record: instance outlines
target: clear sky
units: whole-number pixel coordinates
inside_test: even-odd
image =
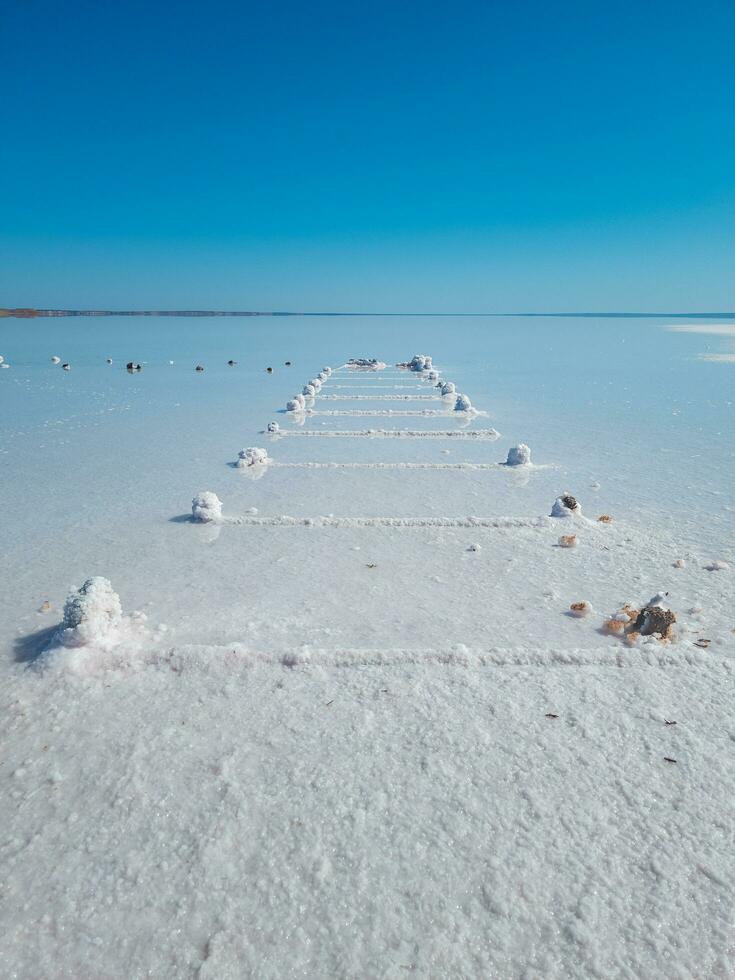
[[[730,0],[606,2],[387,2],[129,2],[14,0],[1,5],[0,305],[426,311],[735,309],[735,4]]]

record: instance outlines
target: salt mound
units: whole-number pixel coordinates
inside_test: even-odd
[[[555,517],[567,517],[581,514],[581,508],[577,500],[571,494],[567,493],[555,499],[550,516]]]
[[[460,393],[461,394],[457,394],[454,411],[461,412],[466,412],[471,411],[473,407],[469,398],[465,395]]]
[[[204,491],[197,494],[192,501],[192,515],[195,521],[204,523],[218,521],[222,518],[222,503],[215,493],[210,491]]]
[[[61,363],[61,358],[57,356],[52,356],[51,361],[53,364],[57,364]]]
[[[317,393],[321,390],[322,384],[321,380],[317,377],[312,379],[307,383],[314,387]]]
[[[296,412],[303,411],[305,407],[305,398],[303,394],[298,394],[293,396],[293,398],[287,402],[286,409],[287,411]]]
[[[445,382],[441,385],[441,395],[443,396],[454,395],[456,390],[454,382],[449,381]]]
[[[317,392],[315,387],[311,383],[307,383],[302,390],[303,396],[310,398],[315,397]]]
[[[427,380],[436,382],[439,378],[439,372],[435,370],[432,370],[428,372]]]
[[[280,428],[279,423],[275,421],[270,421],[267,426],[267,431],[270,433],[276,433],[280,432]]]
[[[266,450],[258,447],[249,447],[240,451],[238,455],[238,459],[236,464],[238,468],[267,465],[270,461]]]
[[[122,610],[119,597],[114,591],[109,580],[103,577],[96,576],[86,580],[80,588],[69,595],[64,605],[63,624],[60,640],[66,646],[75,647],[105,641],[119,624],[122,616]]]
[[[0,355],[0,364],[4,363],[5,359],[4,356]]]
[[[420,372],[431,369],[432,365],[432,357],[424,354],[415,354],[408,364],[409,369],[416,372]]]
[[[529,447],[525,444],[520,443],[516,446],[509,449],[507,456],[506,465],[510,466],[529,465],[531,462],[531,452]]]
[[[328,377],[332,375],[332,371],[331,367],[327,366],[322,368],[322,372],[320,372]]]
[[[370,359],[364,358],[350,358],[347,364],[348,367],[361,369],[378,370],[385,369],[386,364],[374,358]]]

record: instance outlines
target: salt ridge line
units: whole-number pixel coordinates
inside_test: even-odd
[[[371,527],[420,528],[488,528],[497,529],[530,528],[539,529],[553,526],[553,519],[544,517],[530,518],[485,518],[475,517],[455,518],[441,517],[411,518],[389,517],[356,518],[340,517],[293,517],[286,515],[274,517],[265,517],[246,515],[227,516],[223,515],[210,519],[209,523],[217,525],[260,527],[329,527],[348,528]]]
[[[598,649],[578,648],[554,649],[512,648],[471,648],[458,644],[444,650],[439,648],[350,648],[334,650],[306,645],[293,651],[281,653],[250,649],[235,641],[228,645],[187,644],[151,654],[148,659],[153,666],[162,665],[169,669],[170,660],[175,660],[181,670],[211,670],[220,657],[226,660],[229,668],[238,665],[244,668],[318,666],[341,668],[422,666],[453,667],[607,667],[623,669],[692,668],[723,671],[730,677],[733,668],[728,661],[694,651],[678,651],[674,654],[649,648],[623,649],[617,644]]]
[[[448,407],[446,411],[425,409],[421,410],[327,410],[321,411],[307,410],[307,414],[311,415],[332,416],[362,416],[422,417],[429,416],[457,417],[465,419],[480,416],[486,417],[488,413],[474,409],[469,412],[456,411]]]
[[[422,469],[445,470],[480,470],[513,469],[517,471],[518,467],[511,467],[506,463],[502,462],[480,463],[457,462],[332,462],[307,461],[303,462],[282,462],[270,460],[268,464],[270,468],[339,469]],[[525,472],[533,469],[537,470],[554,468],[549,464],[526,464],[523,468]]]
[[[391,429],[341,430],[316,430],[301,429],[289,430],[281,429],[277,435],[288,437],[350,438],[363,437],[388,438],[407,438],[450,439],[486,441],[495,441],[500,437],[500,433],[494,429],[462,430],[443,430],[431,431],[425,430]]]
[[[393,401],[422,401],[426,400],[437,401],[443,401],[442,396],[434,395],[388,395],[384,394],[372,395],[320,395],[316,396],[324,400],[340,400],[344,401],[355,400],[361,400],[374,401],[378,400]]]

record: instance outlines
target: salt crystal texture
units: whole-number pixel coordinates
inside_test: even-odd
[[[96,576],[86,580],[80,588],[68,596],[64,605],[63,626],[60,638],[64,646],[81,646],[101,642],[109,638],[111,633],[120,623],[122,612],[119,596],[114,591],[109,580],[103,577]]]
[[[215,493],[211,491],[204,491],[197,494],[192,501],[192,515],[195,520],[203,523],[217,521],[222,518],[222,503]]]

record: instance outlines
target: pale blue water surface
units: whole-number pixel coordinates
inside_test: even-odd
[[[532,516],[546,514],[558,493],[575,492],[590,516],[608,511],[638,527],[675,527],[692,546],[698,542],[719,558],[734,559],[735,364],[703,361],[699,353],[733,350],[733,337],[669,332],[666,321],[627,319],[293,317],[227,319],[151,318],[5,320],[0,327],[0,351],[12,367],[0,372],[0,465],[2,469],[4,576],[0,640],[8,650],[16,636],[33,627],[38,605],[51,596],[57,606],[68,590],[93,573],[110,576],[128,606],[140,606],[165,591],[168,574],[180,575],[176,603],[186,606],[181,581],[196,591],[201,544],[170,518],[188,513],[193,492],[214,489],[233,515],[257,506],[260,515],[429,516]],[[270,442],[261,433],[269,419],[293,425],[279,410],[324,365],[338,366],[351,356],[379,357],[390,364],[383,384],[411,383],[391,366],[419,351],[432,354],[436,367],[488,415],[471,422],[473,428],[497,427],[502,436],[495,442],[443,442],[438,440],[286,439]],[[229,466],[243,446],[265,445],[277,461],[499,461],[520,440],[531,445],[535,462],[550,465],[522,480],[507,471],[423,471],[274,470],[255,482]],[[457,428],[456,418],[360,418],[315,416],[305,422],[310,428]],[[434,407],[434,403],[360,402],[318,402],[317,409]],[[128,359],[143,363],[143,372],[131,376],[124,370]],[[50,363],[53,354],[72,364],[70,373]],[[249,547],[242,538],[219,548]]]

